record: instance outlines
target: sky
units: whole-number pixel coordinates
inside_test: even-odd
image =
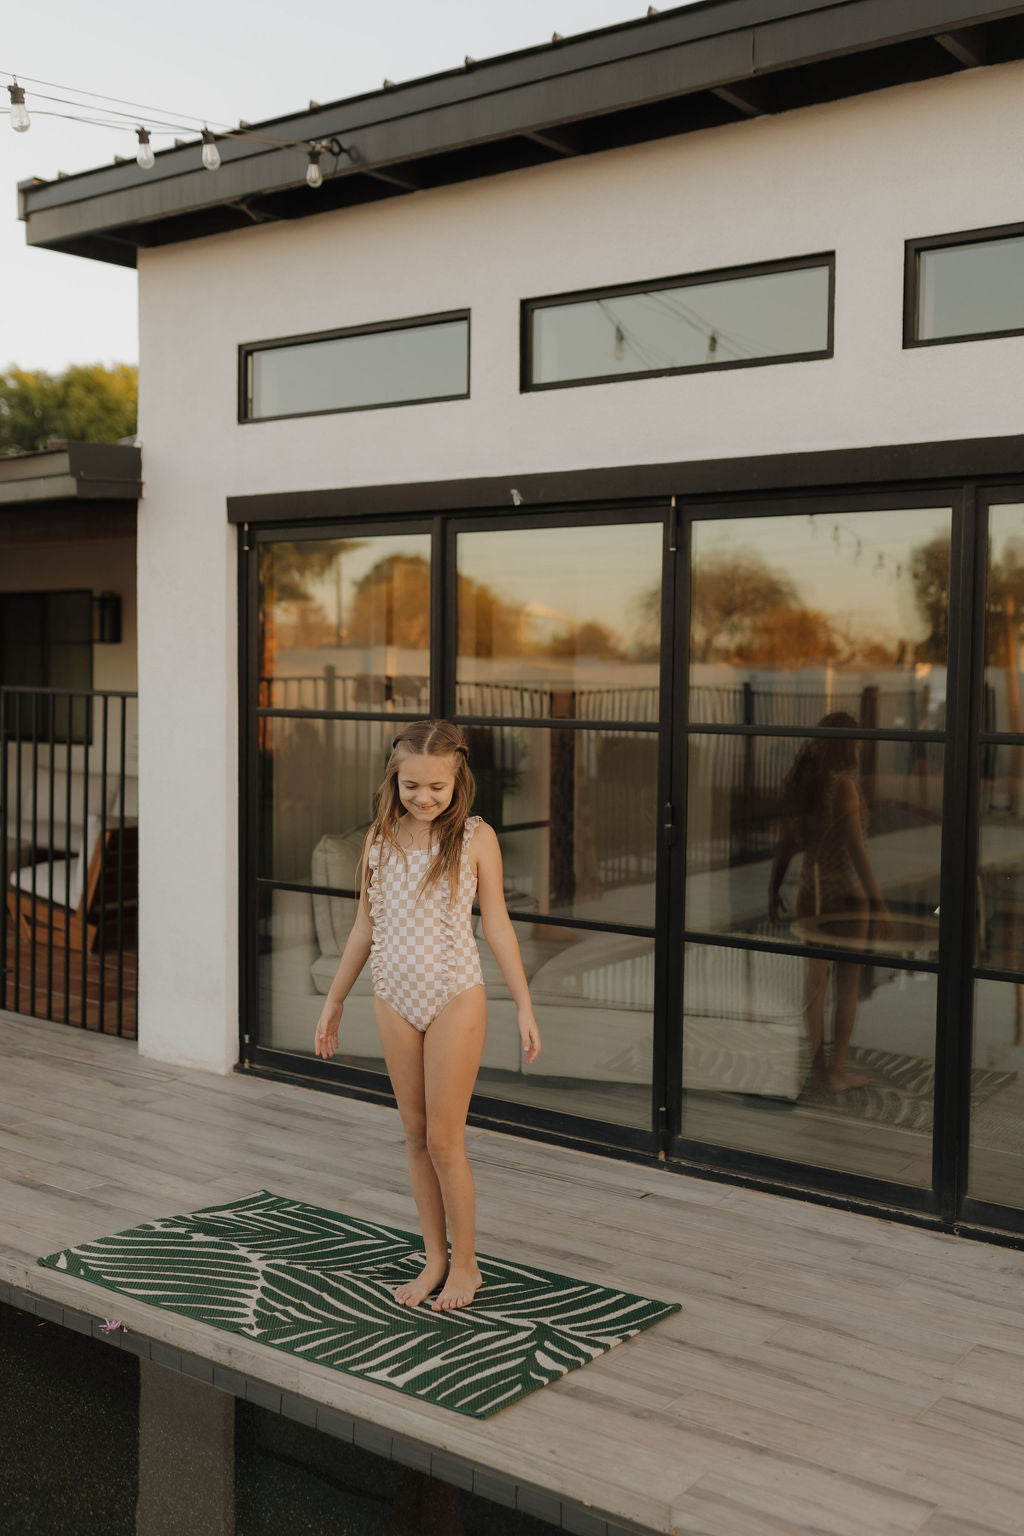
[[[15,134],[0,116],[0,372],[12,366],[58,372],[71,364],[137,362],[136,276],[133,270],[25,246],[25,227],[17,218],[17,183],[35,176],[47,179],[111,163],[115,155],[133,156],[137,147],[132,123],[119,131],[33,114],[32,80],[82,91],[143,104],[171,114],[229,123],[260,120],[303,109],[310,99],[326,103],[379,88],[385,78],[400,82],[459,66],[466,54],[481,59],[546,42],[555,31],[567,36],[646,15],[646,0],[363,0],[337,0],[325,7],[282,6],[279,0],[175,0],[175,5],[144,4],[142,0],[43,0],[8,7],[0,37],[0,84],[19,76],[33,124],[27,133]],[[166,147],[170,140],[154,138],[154,148]],[[39,102],[54,111],[76,110]]]

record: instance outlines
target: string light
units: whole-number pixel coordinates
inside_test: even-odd
[[[214,135],[208,128],[204,127],[201,134],[203,146],[201,158],[205,168],[210,171],[216,171],[221,166],[221,158],[215,142]]]
[[[358,158],[355,148],[332,137],[326,140],[287,140],[255,132],[244,121],[235,128],[217,124],[213,131],[205,121],[200,131],[195,126],[198,120],[186,114],[171,114],[118,98],[104,97],[99,93],[39,80],[33,84],[69,94],[53,96],[36,91],[36,100],[81,109],[64,112],[35,107],[38,115],[65,119],[108,128],[126,128],[133,117],[137,125],[134,129],[138,142],[135,159],[139,169],[152,170],[156,162],[151,140],[153,133],[173,137],[175,148],[183,146],[176,134],[200,132],[202,165],[209,171],[216,171],[223,164],[216,139],[238,139],[274,149],[305,151],[307,160],[305,180],[313,190],[322,187],[325,175],[320,163],[325,153],[333,156],[332,174],[336,173],[341,155],[346,154],[354,165]],[[25,89],[12,74],[6,87],[11,101],[10,122],[15,131],[26,132],[32,124],[25,102]],[[80,101],[80,97],[90,98],[90,104]],[[132,112],[123,111],[121,107],[132,107]]]
[[[155,164],[155,156],[150,144],[150,136],[147,129],[141,126],[136,129],[139,147],[136,157],[136,161],[139,167],[144,170],[151,170]]]
[[[23,88],[19,86],[15,77],[12,84],[7,87],[9,93],[11,104],[10,120],[12,129],[17,132],[25,132],[30,128],[31,120],[25,105],[25,97]]]

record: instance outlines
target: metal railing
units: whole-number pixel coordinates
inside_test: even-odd
[[[0,839],[5,896],[0,906],[0,1008],[115,1034],[135,1034],[137,989],[138,826],[137,807],[137,694],[125,692],[0,686]]]

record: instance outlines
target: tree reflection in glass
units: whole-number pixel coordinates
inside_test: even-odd
[[[259,663],[259,701],[262,706],[323,710],[353,710],[427,712],[429,689],[430,566],[428,534],[345,539],[267,542],[260,547]]]
[[[944,507],[883,512],[820,513],[698,521],[693,528],[691,608],[690,718],[693,722],[806,727],[831,710],[844,710],[865,727],[902,729],[941,728],[944,722],[949,583],[950,510]]]
[[[459,534],[457,550],[457,712],[460,716],[579,719],[652,723],[659,719],[659,664],[663,525],[659,522],[601,526],[541,527]]]

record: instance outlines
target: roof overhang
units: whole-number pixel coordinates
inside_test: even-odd
[[[305,217],[338,208],[826,101],[1024,57],[1024,4],[995,5],[989,0],[704,0],[688,6],[458,69],[250,127],[299,147],[271,148],[249,139],[219,139],[222,167],[212,174],[201,167],[197,142],[161,152],[148,173],[129,161],[48,182],[32,180],[19,185],[19,213],[27,225],[27,243],[133,267],[139,250],[272,221]],[[306,142],[337,139],[354,151],[326,164],[324,186],[314,191],[305,185]]]
[[[137,503],[142,494],[141,450],[135,445],[60,442],[38,452],[0,457],[0,546],[56,544],[133,537],[136,529]]]

